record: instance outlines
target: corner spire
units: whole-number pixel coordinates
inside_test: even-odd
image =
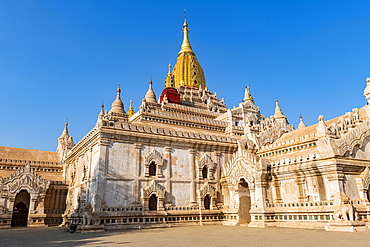
[[[68,117],[66,120],[64,129],[61,136],[59,137],[61,138],[65,137],[69,137],[68,124]]]
[[[367,100],[368,103],[366,104],[370,104],[370,79],[368,76],[366,79],[366,87],[364,91],[364,95],[366,100]]]
[[[306,127],[305,123],[303,121],[302,115],[300,115],[300,121],[298,127],[298,129],[301,129]]]
[[[105,115],[104,110],[104,102],[102,102],[101,109],[99,114],[98,117],[101,118]]]
[[[135,114],[135,113],[133,109],[132,102],[132,98],[130,101],[130,105],[127,113],[128,115],[128,117],[130,117]]]
[[[275,109],[274,118],[277,120],[282,120],[286,119],[286,116],[282,113],[281,108],[280,108],[278,99],[276,99],[276,105]]]
[[[149,83],[149,88],[145,96],[145,98],[146,102],[157,103],[156,98],[156,96],[152,88],[152,85],[153,83],[151,79]]]
[[[185,52],[193,54],[194,52],[192,50],[189,40],[188,34],[189,30],[188,25],[186,18],[186,10],[184,10],[184,21],[182,30],[184,34],[183,39],[183,40],[179,54]]]
[[[253,101],[252,102],[254,103],[253,97],[252,97],[250,92],[250,88],[249,86],[245,88],[245,90],[243,102]]]
[[[121,100],[120,95],[121,91],[120,84],[119,84],[117,89],[116,92],[116,98],[112,104],[110,112],[118,113],[121,114],[125,114],[123,102]]]

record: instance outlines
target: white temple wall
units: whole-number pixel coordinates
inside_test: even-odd
[[[318,188],[317,181],[316,177],[312,176],[308,176],[310,177],[306,177],[306,193],[307,201],[313,202],[318,201],[320,201],[320,196]]]
[[[97,176],[99,169],[99,168],[100,150],[99,145],[94,145],[92,149],[92,154],[91,169],[90,167],[91,171],[90,173],[92,177]]]
[[[133,189],[133,182],[131,181],[108,180],[107,180],[106,189],[107,192],[105,196],[105,200],[106,204],[110,207],[129,207],[134,200]]]
[[[172,166],[171,164],[172,176],[174,178],[189,178],[190,176],[190,158],[188,150],[182,149],[174,148],[172,154]],[[189,193],[189,189],[187,192]]]
[[[171,185],[171,203],[175,206],[189,206],[190,200],[190,192],[189,194],[190,188],[190,183],[184,182],[172,182]]]
[[[273,188],[272,183],[273,182],[269,181],[266,186],[266,198],[268,201],[268,203],[272,203],[274,202],[274,198],[276,198],[274,194],[274,186]]]
[[[297,202],[299,201],[298,196],[299,196],[298,192],[298,188],[296,184],[295,179],[290,179],[286,180],[282,180],[280,190],[281,188],[281,193],[282,201],[287,203],[292,202]]]
[[[108,172],[107,172],[109,175],[131,177],[134,175],[133,173],[135,162],[136,161],[132,158],[135,157],[135,151],[134,146],[133,144],[113,142],[109,148],[108,167]]]
[[[357,187],[355,178],[358,177],[354,175],[350,175],[346,174],[345,176],[344,183],[344,191],[351,200],[353,200],[360,199],[358,187]]]

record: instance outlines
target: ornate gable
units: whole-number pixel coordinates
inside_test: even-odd
[[[203,198],[208,194],[210,197],[215,198],[217,197],[217,193],[216,189],[207,182],[200,188],[200,197]]]
[[[253,142],[238,141],[238,150],[234,156],[233,156],[229,162],[224,165],[223,173],[226,180],[229,185],[237,186],[238,181],[243,177],[249,184],[253,184],[255,179],[256,174],[260,174],[261,170],[265,169],[265,165],[262,158],[258,157],[256,154],[252,153],[253,147],[250,146]],[[245,143],[249,143],[249,147],[247,144]]]
[[[155,180],[152,180],[150,184],[147,188],[143,189],[142,190],[142,194],[143,198],[148,198],[153,194],[154,194],[159,198],[164,198],[165,196],[165,189],[162,185],[158,184]]]
[[[15,195],[23,189],[27,190],[31,194],[44,194],[48,188],[50,184],[50,179],[43,179],[41,175],[36,174],[36,172],[31,169],[29,164],[26,164],[25,166],[17,171],[13,174],[8,177],[3,179],[2,184],[3,184],[0,188],[3,192],[7,191],[9,194],[13,194]]]

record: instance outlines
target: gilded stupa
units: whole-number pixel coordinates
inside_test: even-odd
[[[165,87],[172,87],[177,88],[180,86],[186,86],[199,88],[206,89],[206,83],[204,73],[202,68],[196,57],[195,53],[193,51],[189,41],[189,31],[188,24],[185,16],[182,31],[183,29],[183,40],[178,56],[176,63],[172,71],[168,73],[165,83]]]

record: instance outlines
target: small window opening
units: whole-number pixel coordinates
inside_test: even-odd
[[[149,175],[152,176],[156,176],[156,165],[154,161],[150,163],[149,168]]]
[[[202,175],[203,179],[208,177],[208,167],[206,166],[204,166],[202,170]]]

